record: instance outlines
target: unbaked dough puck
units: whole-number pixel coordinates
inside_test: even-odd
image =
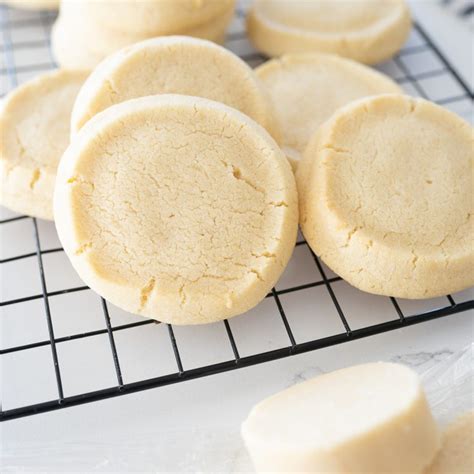
[[[135,99],[115,105],[98,114],[81,129],[61,160],[55,192],[55,219],[60,239],[74,267],[87,284],[105,298],[127,311],[175,324],[195,324],[216,321],[245,312],[264,298],[280,276],[290,257],[295,243],[297,227],[297,204],[296,187],[290,166],[280,149],[264,129],[245,115],[223,104],[197,97],[165,94]]]
[[[442,437],[442,447],[432,464],[425,474],[472,474],[474,471],[474,410],[461,416],[447,428]]]
[[[247,29],[250,39],[259,50],[270,56],[278,56],[289,53],[312,52],[332,53],[364,63],[373,64],[390,58],[401,48],[408,36],[411,26],[410,14],[405,0],[361,0],[354,2],[348,2],[344,0],[320,0],[316,1],[300,0],[257,0],[247,16]]]
[[[19,87],[6,96],[0,107],[0,127],[1,131],[0,150],[0,177],[1,185],[0,200],[1,204],[17,212],[46,219],[53,219],[52,200],[57,166],[61,156],[68,144],[70,132],[69,127],[71,110],[77,94],[88,73],[76,71],[57,70],[43,74]]]
[[[428,101],[400,95],[381,95],[354,102],[338,110],[318,131],[310,142],[298,167],[297,178],[299,194],[302,230],[311,248],[334,271],[354,286],[370,293],[408,298],[428,298],[462,290],[474,284],[474,249],[472,244],[473,131],[469,124],[453,113]]]
[[[388,363],[370,363],[335,371],[296,385],[264,400],[255,406],[242,426],[242,434],[257,472],[320,473],[342,474],[421,473],[431,462],[439,448],[439,434],[428,405],[417,374],[405,366]]]
[[[3,2],[10,6],[21,9],[34,10],[56,10],[59,6],[60,0],[8,0]]]
[[[173,34],[194,28],[213,21],[233,10],[236,0],[147,0],[123,1],[111,0],[91,1],[63,0],[61,9],[74,9],[95,25],[109,30],[113,30],[131,35],[145,35],[149,37]]]
[[[370,68],[350,60],[331,55],[312,53],[290,54],[268,61],[256,69],[256,73],[269,93],[275,110],[282,134],[281,144],[290,159],[299,159],[314,132],[325,121],[340,107],[352,101],[363,97],[385,93],[402,93],[400,87],[388,77]]]
[[[151,39],[128,47],[109,57],[93,71],[81,90],[74,106],[71,119],[71,130],[73,134],[95,115],[110,106],[137,97],[167,93],[174,93],[207,98],[221,102],[241,111],[275,134],[272,124],[274,120],[272,107],[268,95],[250,67],[236,55],[224,48],[208,41],[182,36],[171,36]]]
[[[61,12],[52,29],[51,42],[53,52],[56,62],[64,68],[76,68],[92,70],[106,57],[127,46],[149,39],[151,35],[143,33],[134,34],[98,27],[93,23],[89,22],[81,10],[76,8],[68,9],[63,6]],[[190,36],[204,39],[218,43],[223,43],[228,26],[233,16],[232,8],[219,17],[187,30],[175,31],[175,34]]]

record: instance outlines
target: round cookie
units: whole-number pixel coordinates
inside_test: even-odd
[[[174,324],[199,324],[224,319],[247,311],[264,298],[280,276],[289,259],[295,244],[297,228],[297,199],[294,178],[290,167],[282,152],[265,130],[242,113],[223,104],[197,97],[165,94],[134,99],[113,106],[100,113],[81,129],[61,160],[55,192],[55,219],[60,239],[74,267],[86,283],[105,298],[125,310]]]
[[[400,95],[381,95],[354,102],[338,110],[318,131],[310,142],[298,167],[297,178],[302,231],[312,249],[334,271],[357,288],[371,293],[406,298],[428,298],[459,291],[474,284],[474,253],[472,238],[473,131],[469,124],[456,115],[428,101]]]
[[[268,61],[256,69],[256,73],[270,95],[282,133],[281,144],[290,159],[298,160],[315,131],[325,121],[340,107],[354,100],[368,96],[386,93],[402,93],[400,87],[388,77],[370,68],[350,60],[331,55],[312,53],[287,55]]]
[[[95,69],[80,91],[71,116],[71,130],[73,134],[96,114],[110,106],[134,98],[157,94],[174,93],[202,97],[221,102],[241,111],[275,134],[273,123],[273,110],[266,92],[249,66],[236,55],[222,47],[205,40],[181,36],[170,36],[151,39],[128,47],[109,57]]]
[[[59,6],[60,0],[9,0],[4,3],[12,7],[23,9],[32,10],[56,10]]]
[[[53,219],[52,201],[57,165],[69,142],[70,131],[69,127],[71,110],[77,94],[88,74],[78,71],[57,70],[42,75],[22,85],[5,97],[0,106],[0,128],[2,132],[2,138],[0,142],[0,177],[1,185],[0,200],[1,204],[17,212],[46,219]]]
[[[255,473],[346,474],[422,474],[433,459],[439,447],[439,434],[418,376],[413,370],[399,364],[378,362],[353,366],[327,373],[295,385],[267,398],[254,406],[241,428],[241,434],[254,464]]]
[[[390,58],[401,48],[408,36],[411,26],[410,14],[405,0],[387,0],[383,1],[361,0],[354,2],[327,0],[308,1],[304,0],[257,0],[247,16],[247,29],[250,39],[259,50],[270,56],[278,56],[289,53],[310,52],[321,52],[332,53],[364,63],[373,64]]]
[[[104,29],[96,26],[82,17],[80,12],[72,12],[62,7],[61,13],[53,26],[51,36],[51,45],[56,62],[64,68],[78,68],[88,70],[92,70],[104,59],[111,54],[127,46],[149,39],[150,35],[142,33],[133,35],[128,33]],[[188,30],[176,31],[175,33],[204,39],[218,43],[223,43],[228,26],[233,16],[233,8],[216,19]],[[80,22],[77,18],[83,18]]]
[[[62,9],[72,8],[77,12],[85,15],[88,20],[97,26],[131,35],[145,35],[149,37],[153,36],[173,34],[198,27],[204,24],[209,23],[234,10],[235,0],[156,0],[122,1],[111,0],[91,1],[63,0]]]

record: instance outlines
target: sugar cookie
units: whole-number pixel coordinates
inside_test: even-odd
[[[102,28],[98,28],[81,16],[80,12],[70,11],[63,8],[52,29],[51,42],[53,53],[57,63],[65,68],[77,68],[91,70],[105,58],[109,55],[127,46],[149,39],[150,35],[144,33],[132,35],[126,32],[113,31]],[[193,28],[175,33],[204,39],[218,43],[224,43],[226,30],[233,16],[233,10],[231,9],[216,19]]]
[[[332,53],[368,64],[380,62],[391,57],[402,47],[408,36],[411,26],[410,14],[405,0],[362,0],[349,2],[345,0],[257,0],[247,16],[247,29],[250,39],[259,50],[270,56],[278,56],[289,53],[312,52],[321,52]]]
[[[292,54],[268,61],[256,69],[256,73],[270,94],[282,134],[281,144],[290,159],[299,159],[314,132],[325,121],[340,107],[352,101],[363,97],[385,93],[402,93],[400,87],[385,75],[353,61],[332,55],[312,53]]]
[[[443,434],[441,449],[430,468],[426,472],[426,474],[472,474],[474,471],[474,410],[463,415],[450,425]]]
[[[264,400],[255,406],[242,426],[242,435],[253,460],[257,472],[318,473],[345,474],[420,473],[431,463],[439,447],[439,433],[426,399],[418,375],[412,370],[399,364],[383,363],[370,363],[346,368],[322,375],[291,387]]]
[[[173,34],[201,26],[214,20],[234,9],[235,0],[155,0],[121,1],[112,0],[90,1],[63,0],[62,9],[74,9],[77,14],[86,15],[88,21],[96,25],[132,35],[144,35],[148,37]]]
[[[474,284],[474,249],[472,244],[473,132],[469,124],[456,115],[428,101],[400,95],[381,95],[354,102],[338,110],[318,131],[310,142],[298,167],[297,178],[299,194],[302,230],[310,246],[328,266],[354,286],[370,293],[409,298],[428,298],[459,291]]]
[[[130,100],[110,107],[96,116],[81,129],[64,155],[59,168],[54,201],[56,224],[61,241],[74,267],[87,284],[105,298],[127,311],[175,324],[195,324],[213,322],[245,312],[262,300],[275,283],[289,260],[295,243],[297,227],[297,199],[294,178],[289,165],[282,152],[265,130],[245,115],[223,104],[197,97],[164,94]]]
[[[12,7],[23,9],[32,10],[56,10],[59,6],[60,0],[8,0],[3,2]]]
[[[87,75],[83,72],[75,71],[57,70],[42,75],[22,85],[6,96],[0,107],[0,128],[2,132],[2,139],[0,143],[0,177],[1,185],[0,200],[1,204],[17,212],[47,219],[53,219],[52,200],[57,165],[62,154],[69,142],[69,126],[71,109],[76,96]]]
[[[176,93],[207,98],[221,102],[241,111],[275,134],[272,128],[273,112],[269,98],[251,68],[237,56],[224,48],[206,40],[180,36],[170,36],[151,39],[128,47],[109,57],[95,69],[80,91],[74,107],[71,119],[71,132],[76,132],[94,115],[112,105],[137,97],[167,93]]]

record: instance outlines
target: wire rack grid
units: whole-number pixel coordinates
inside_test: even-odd
[[[117,396],[244,367],[342,343],[473,309],[474,303],[471,290],[437,299],[416,302],[368,295],[351,288],[321,262],[300,237],[287,272],[252,314],[191,330],[125,314],[95,294],[75,277],[66,276],[71,270],[56,236],[53,224],[2,210],[0,223],[1,257],[0,373],[1,390],[0,421],[4,421]],[[377,67],[392,77],[410,94],[427,98],[462,114],[471,112],[473,94],[469,88],[420,26],[415,23],[411,38],[398,57]],[[50,51],[49,34],[55,15],[47,12],[20,12],[0,5],[0,90],[1,96],[31,77],[55,67]],[[226,46],[254,66],[267,59],[251,48],[245,36],[243,9],[238,9],[228,34]],[[189,349],[199,343],[201,333],[205,348],[197,357]],[[31,399],[31,384],[40,388],[48,384],[49,388]],[[149,370],[130,375],[130,371],[150,361]],[[76,346],[87,341],[96,341],[92,346]],[[79,387],[73,383],[82,378],[84,384]],[[78,294],[85,299],[79,303],[75,298]],[[55,267],[49,259],[58,259]],[[94,313],[93,324],[87,319]],[[101,360],[106,368],[99,369]]]

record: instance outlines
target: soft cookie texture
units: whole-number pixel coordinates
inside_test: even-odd
[[[98,2],[67,2],[62,5],[60,14],[52,29],[51,43],[54,56],[58,64],[65,68],[77,68],[91,70],[106,57],[127,46],[157,36],[161,36],[161,33],[150,34],[145,31],[139,31],[134,33],[124,30],[114,30],[94,23],[89,20],[87,8],[91,4],[96,6]],[[221,14],[221,15],[204,23],[185,29],[173,29],[173,33],[205,39],[219,43],[223,43],[228,25],[233,17],[233,5]]]
[[[226,13],[234,8],[235,0],[158,0],[120,1],[112,0],[90,1],[63,0],[62,8],[71,7],[84,12],[90,22],[100,26],[105,25],[110,29],[134,35],[145,35],[152,36],[173,34],[177,31],[182,31],[191,29],[212,21]]]
[[[69,142],[70,131],[69,127],[71,110],[77,94],[87,75],[86,72],[59,70],[41,75],[17,88],[4,99],[0,106],[0,127],[1,131],[0,152],[0,177],[1,185],[0,200],[1,204],[17,212],[46,219],[53,219],[52,200],[57,165]]]
[[[401,365],[386,363],[370,363],[347,368],[323,375],[294,386],[264,400],[255,406],[242,426],[242,434],[257,472],[320,473],[344,474],[421,473],[431,462],[439,448],[439,434],[431,413],[417,374],[410,369]]]
[[[400,95],[381,95],[354,102],[338,110],[318,131],[310,142],[299,165],[297,174],[302,230],[310,246],[328,266],[354,286],[371,293],[409,298],[429,298],[461,290],[474,284],[474,252],[472,243],[473,133],[471,126],[456,115],[428,101]]]
[[[167,93],[175,93],[212,99],[238,109],[265,127],[275,136],[276,133],[271,103],[267,93],[250,67],[237,56],[224,48],[209,41],[182,36],[172,36],[152,39],[130,46],[109,57],[95,69],[81,90],[74,106],[71,121],[72,134],[80,129],[94,115],[112,105],[137,97]]]
[[[461,416],[450,425],[443,434],[442,439],[442,445],[441,449],[430,468],[426,472],[426,474],[472,474],[474,471],[474,410]]]
[[[274,141],[263,128],[243,114],[222,104],[202,98],[174,95],[160,95],[135,99],[112,106],[94,117],[76,136],[61,161],[55,194],[55,219],[61,241],[73,265],[86,283],[104,297],[123,309],[169,323],[182,324],[208,323],[243,313],[261,301],[279,278],[289,259],[295,244],[297,227],[297,204],[296,187],[289,163]]]
[[[313,53],[292,54],[268,61],[256,69],[256,73],[269,93],[275,110],[282,134],[281,144],[290,159],[299,159],[314,132],[325,121],[340,107],[352,101],[363,97],[385,93],[403,93],[398,85],[385,75],[353,61],[331,55]]]
[[[380,62],[391,57],[402,47],[408,36],[411,26],[410,13],[404,0],[360,0],[356,1],[338,0],[257,0],[247,16],[247,29],[250,39],[259,50],[270,56],[278,56],[288,53],[311,52],[321,52],[332,53],[369,64]]]

